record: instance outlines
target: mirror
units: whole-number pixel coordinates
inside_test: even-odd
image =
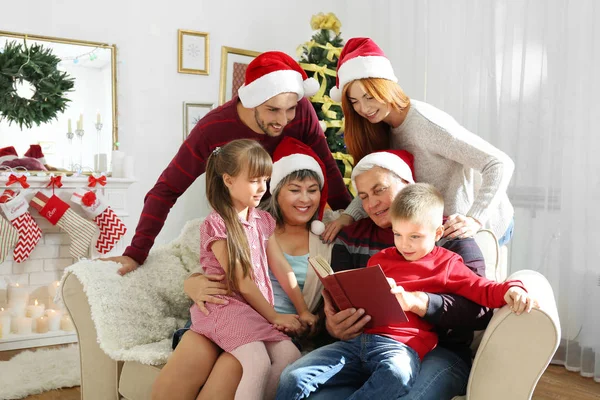
[[[71,101],[66,103],[64,112],[58,111],[55,118],[38,126],[34,123],[29,127],[8,121],[0,109],[0,165],[7,160],[13,159],[11,145],[16,151],[18,160],[5,164],[14,167],[33,145],[35,150],[29,153],[37,156],[41,148],[47,170],[91,172],[106,172],[110,167],[112,150],[118,149],[116,66],[116,46],[108,44],[0,31],[0,54],[6,50],[9,43],[14,42],[23,45],[25,42],[28,49],[37,44],[51,51],[53,55],[60,59],[56,69],[65,72],[73,81],[73,88],[63,95]],[[14,87],[19,96],[24,97],[28,86],[34,94],[35,87],[15,82]],[[31,163],[37,167],[41,164]]]

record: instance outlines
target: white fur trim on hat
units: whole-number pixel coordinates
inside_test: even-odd
[[[353,168],[351,176],[352,184],[356,190],[355,177],[371,169],[376,166],[378,166],[388,170],[394,173],[411,184],[414,183],[412,172],[408,164],[401,158],[391,153],[383,152],[376,152],[368,155],[361,159],[357,165]]]
[[[292,70],[280,70],[264,75],[247,85],[244,85],[238,89],[238,94],[242,103],[245,108],[253,108],[262,104],[273,97],[282,93],[296,93],[299,101],[304,95],[304,84],[302,76],[299,72]]]
[[[330,92],[330,97],[336,101],[341,101],[341,94],[345,85],[357,79],[372,78],[383,78],[395,82],[399,82],[394,73],[391,63],[386,57],[380,56],[357,56],[346,61],[340,66],[337,72],[339,83],[339,87],[334,87]],[[335,100],[334,95],[339,98]],[[337,91],[333,92],[335,88]]]
[[[8,155],[0,157],[0,164],[5,161],[9,161],[18,158],[17,156],[13,155]]]
[[[280,182],[288,175],[296,171],[305,169],[310,170],[316,173],[320,179],[320,187],[323,188],[324,178],[323,173],[319,164],[314,158],[308,155],[296,153],[285,157],[283,157],[273,164],[272,173],[270,183],[270,193],[273,194],[273,192]]]

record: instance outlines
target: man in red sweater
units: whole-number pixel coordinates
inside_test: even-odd
[[[443,233],[443,215],[444,203],[441,194],[432,185],[417,183],[405,187],[398,193],[389,210],[395,245],[370,257],[367,267],[381,266],[408,318],[408,322],[389,326],[376,326],[349,340],[342,340],[315,350],[286,368],[280,380],[277,399],[301,399],[316,391],[331,387],[337,387],[359,383],[360,387],[347,398],[353,399],[372,398],[395,399],[407,395],[415,382],[423,357],[437,345],[437,338],[432,325],[410,311],[410,306],[405,303],[404,293],[419,291],[437,293],[455,293],[485,306],[495,308],[508,304],[515,313],[530,312],[535,302],[528,294],[520,281],[494,282],[477,275],[466,266],[459,255],[436,245]]]
[[[285,136],[294,137],[312,148],[325,164],[329,189],[328,203],[334,209],[344,209],[351,200],[339,170],[332,156],[315,112],[310,102],[302,97],[314,95],[319,87],[316,80],[308,77],[295,60],[284,53],[272,51],[264,53],[255,58],[248,66],[244,84],[233,99],[212,111],[199,121],[154,186],[146,195],[143,208],[134,238],[122,256],[104,259],[118,262],[124,265],[118,271],[122,275],[134,270],[145,261],[156,237],[162,228],[170,210],[177,200],[198,177],[205,172],[206,160],[214,148],[236,139],[246,138],[256,140],[271,154]]]

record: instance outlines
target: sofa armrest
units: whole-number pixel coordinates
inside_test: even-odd
[[[560,325],[554,295],[550,285],[544,276],[534,271],[524,270],[512,274],[508,279],[521,280],[527,289],[540,303],[540,309],[533,309],[531,313],[518,316],[510,311],[507,305],[497,310],[489,324],[484,334],[474,360],[467,389],[467,399],[503,400],[508,399],[530,399],[538,381],[548,365],[560,342]]]
[[[72,319],[77,332],[80,352],[81,384],[81,399],[90,400],[119,399],[118,384],[122,363],[110,359],[99,346],[97,339],[97,333],[91,317],[91,312],[87,297],[80,282],[74,274],[68,273],[64,280],[62,288],[62,295],[66,308]]]

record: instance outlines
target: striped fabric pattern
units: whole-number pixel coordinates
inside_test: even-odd
[[[32,251],[40,240],[42,234],[41,230],[29,212],[27,212],[11,221],[12,225],[16,228],[19,234],[19,239],[13,253],[13,257],[16,262],[19,263],[26,261]]]
[[[94,219],[100,230],[100,234],[95,246],[97,251],[102,254],[105,254],[111,251],[116,244],[126,232],[127,230],[125,225],[110,207],[109,207]]]
[[[11,225],[8,221],[3,218],[0,218],[0,264],[4,262],[6,256],[9,252],[16,244],[18,240],[19,235],[17,229]]]
[[[82,217],[69,208],[57,223],[58,226],[67,232],[71,240],[71,244],[69,250],[70,255],[75,258],[89,257],[89,249],[92,243],[93,237],[96,232],[96,225]]]

